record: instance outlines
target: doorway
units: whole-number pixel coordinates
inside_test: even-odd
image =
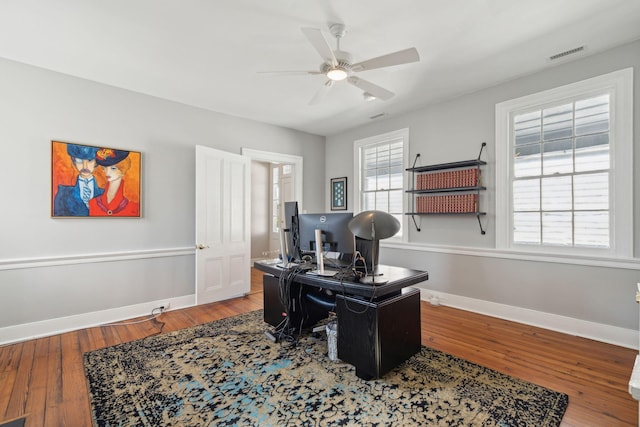
[[[303,159],[299,156],[277,153],[260,151],[242,148],[242,155],[251,158],[251,197],[252,201],[251,224],[251,260],[276,258],[279,254],[279,228],[285,201],[298,201],[299,207],[302,208],[302,195]]]

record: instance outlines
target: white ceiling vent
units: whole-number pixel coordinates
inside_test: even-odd
[[[369,117],[369,119],[373,120],[376,119],[383,117],[386,114],[384,113],[380,113]]]
[[[553,61],[565,58],[568,56],[581,52],[585,50],[585,46],[581,46],[562,52],[553,55],[548,58],[549,61]]]

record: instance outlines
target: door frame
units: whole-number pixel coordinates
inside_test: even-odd
[[[294,155],[265,151],[257,150],[246,148],[241,148],[241,154],[248,157],[252,160],[273,163],[285,163],[294,165],[293,195],[295,201],[297,201],[301,210],[303,206],[303,157]]]

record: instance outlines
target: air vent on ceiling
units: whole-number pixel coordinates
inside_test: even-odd
[[[572,55],[585,50],[585,46],[580,46],[560,53],[555,54],[549,57],[549,60],[552,61],[564,58],[570,55]]]
[[[381,113],[368,117],[373,120],[373,119],[377,119],[384,116],[386,114],[385,113]]]

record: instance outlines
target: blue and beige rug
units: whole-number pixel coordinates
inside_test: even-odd
[[[262,334],[266,327],[261,310],[235,317],[86,353],[84,360],[89,386],[93,417],[95,426],[425,426],[559,426],[568,403],[567,395],[525,382],[423,346],[421,352],[379,380],[364,381],[356,377],[352,365],[328,361],[326,336],[303,336],[296,346],[271,342]]]

